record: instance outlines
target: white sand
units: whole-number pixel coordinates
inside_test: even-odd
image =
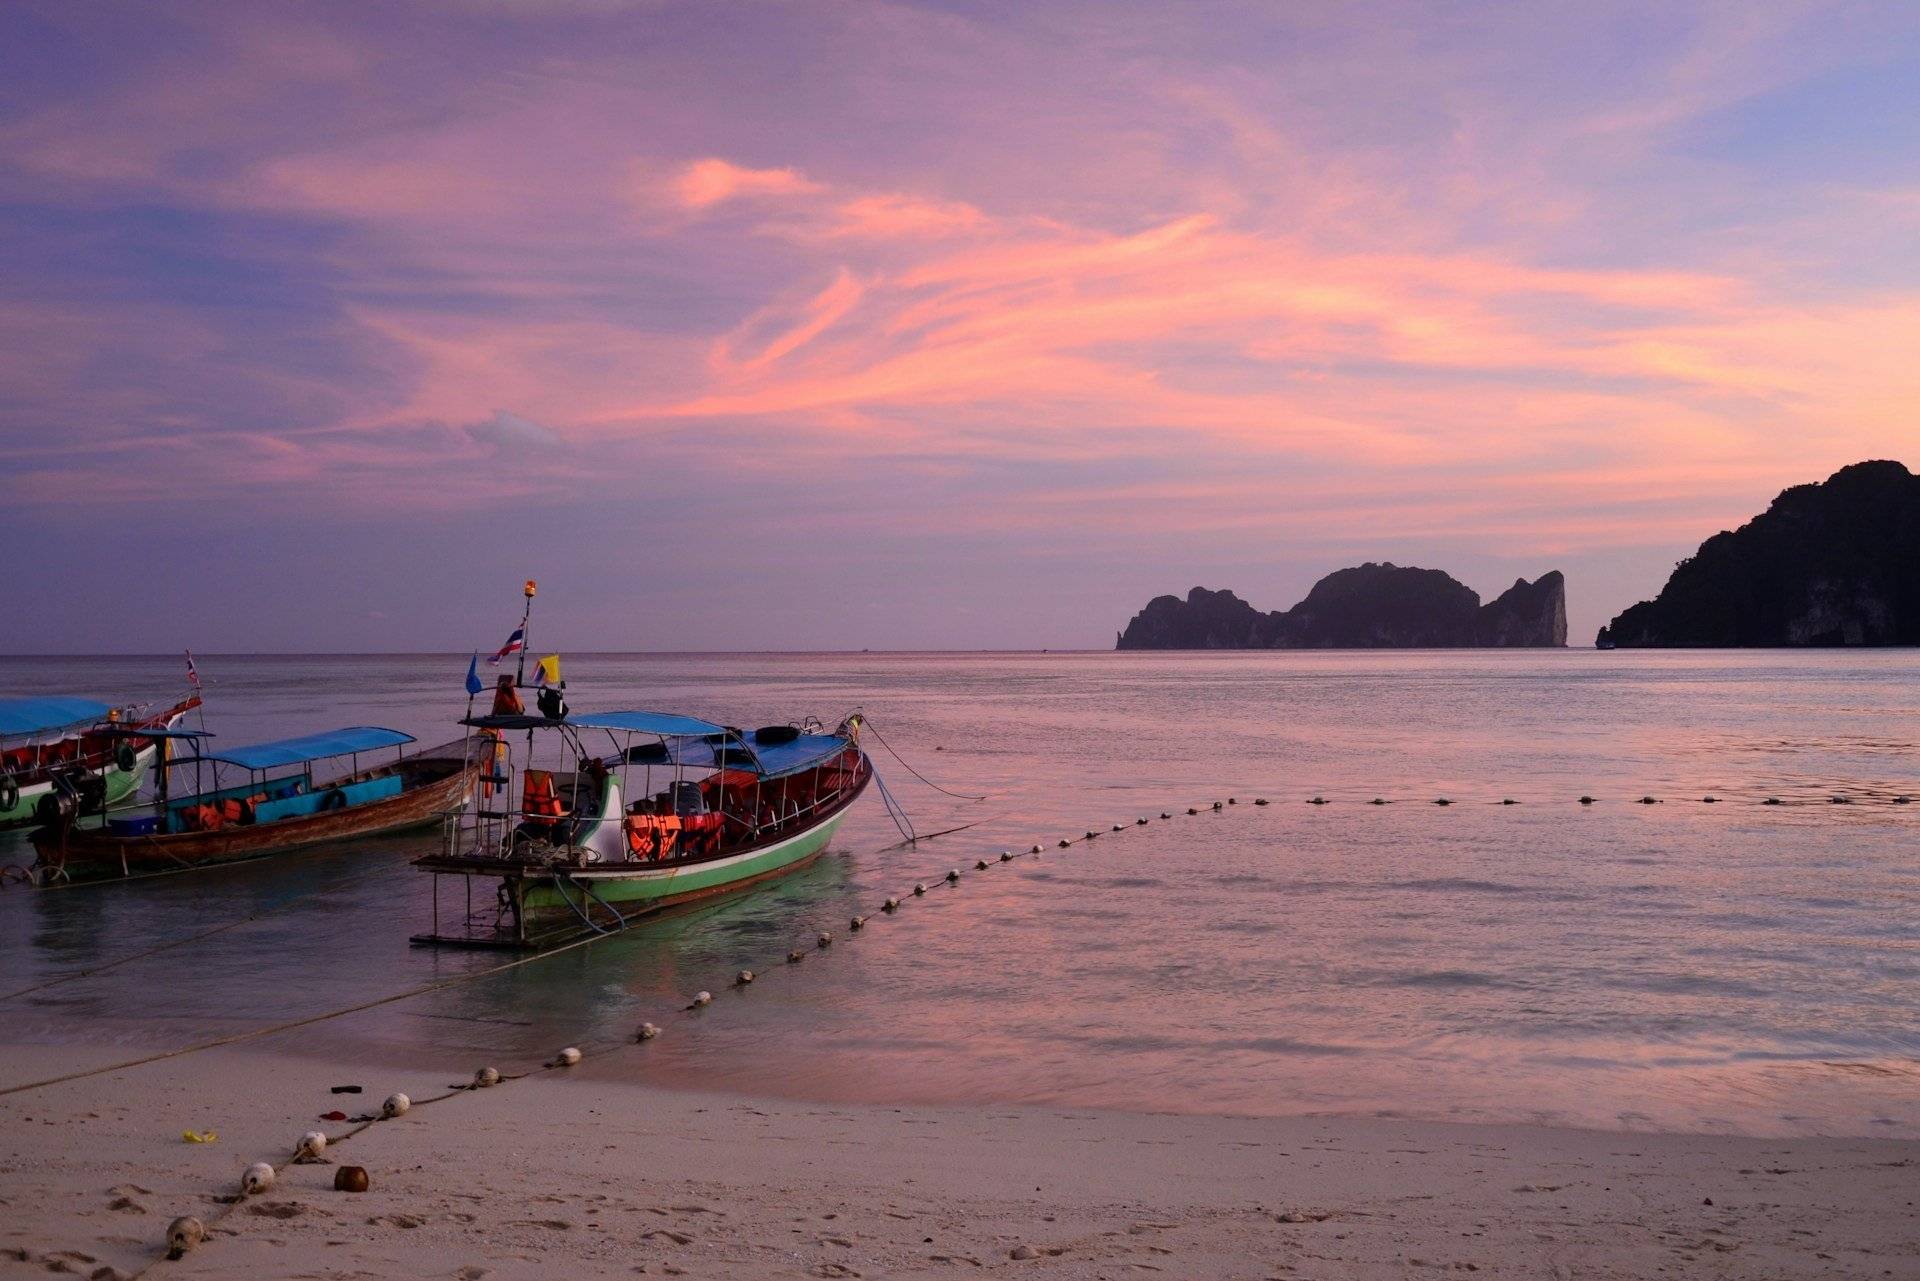
[[[1015,1277],[1401,1277],[1441,1271],[1520,1277],[1920,1277],[1920,1142],[1654,1135],[1347,1118],[1245,1119],[1105,1114],[1053,1109],[824,1106],[656,1091],[596,1078],[594,1062],[419,1108],[335,1146],[330,1157],[369,1169],[373,1190],[360,1196],[332,1191],[333,1165],[283,1165],[303,1130],[350,1128],[315,1120],[325,1110],[369,1110],[395,1088],[423,1099],[468,1076],[475,1063],[431,1075],[221,1050],[0,1099],[0,1276],[71,1274],[237,1277],[965,1277],[987,1270]],[[266,1158],[280,1168],[275,1189],[226,1213],[207,1242],[182,1262],[159,1262],[167,1222],[177,1214],[218,1215],[245,1165]],[[5,1051],[5,1082],[27,1081],[122,1053],[17,1047]],[[183,1143],[186,1128],[218,1130],[215,1145]],[[367,1087],[358,1098],[327,1093],[346,1081]]]

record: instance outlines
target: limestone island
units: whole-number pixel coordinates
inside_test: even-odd
[[[1567,633],[1564,576],[1554,570],[1531,582],[1521,578],[1495,600],[1483,605],[1477,593],[1442,571],[1371,562],[1331,573],[1317,582],[1304,600],[1289,610],[1261,613],[1230,591],[1194,587],[1184,600],[1170,594],[1154,598],[1116,637],[1117,650],[1199,649],[1565,647]]]
[[[1677,565],[1657,598],[1631,606],[1599,630],[1598,647],[1750,647],[1920,645],[1920,479],[1897,461],[1865,461],[1841,469],[1825,481],[1786,488],[1764,512],[1736,530],[1717,533]]]

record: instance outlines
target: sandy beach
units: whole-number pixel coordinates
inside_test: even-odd
[[[1450,1272],[1537,1277],[1764,1276],[1770,1277],[1920,1277],[1920,1144],[1910,1140],[1749,1138],[1410,1122],[1388,1118],[1237,1118],[1103,1113],[1072,1109],[844,1107],[662,1091],[597,1078],[595,1059],[414,1108],[329,1147],[328,1158],[369,1170],[368,1193],[334,1192],[334,1165],[286,1163],[302,1131],[353,1129],[318,1119],[335,1108],[357,1117],[396,1089],[426,1100],[469,1076],[472,1067],[425,1073],[223,1049],[4,1097],[0,1272],[6,1275],[324,1277],[959,1277],[985,1270],[1049,1278],[1180,1277],[1368,1278]],[[123,1057],[110,1051],[10,1047],[8,1085]],[[186,1213],[209,1221],[208,1241],[179,1262],[162,1260],[167,1223]],[[229,1205],[242,1170],[263,1159],[279,1171],[269,1192]],[[217,1132],[215,1143],[183,1142],[187,1129]]]

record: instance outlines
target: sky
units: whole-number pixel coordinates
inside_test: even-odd
[[[1920,7],[1898,3],[862,3],[12,3],[0,8],[0,526],[10,584],[0,643],[9,652],[460,651],[497,646],[535,576],[544,642],[587,650],[1104,647],[1151,596],[1206,584],[1277,610],[1333,569],[1374,559],[1446,569],[1490,599],[1518,577],[1565,571],[1573,642],[1658,587],[1703,538],[1757,514],[1778,491],[1869,457],[1920,463]]]

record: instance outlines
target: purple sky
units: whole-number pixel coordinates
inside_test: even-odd
[[[1331,569],[1373,558],[1445,568],[1490,598],[1519,575],[1566,571],[1574,641],[1660,586],[1671,563],[1792,485],[1869,456],[1920,462],[1920,8],[1897,4],[882,4],[448,3],[10,4],[0,11],[0,505],[12,584],[0,636],[8,651],[452,649],[497,645],[528,574],[542,580],[542,643],[577,649],[1102,647],[1149,596],[1205,583],[1281,609]]]

